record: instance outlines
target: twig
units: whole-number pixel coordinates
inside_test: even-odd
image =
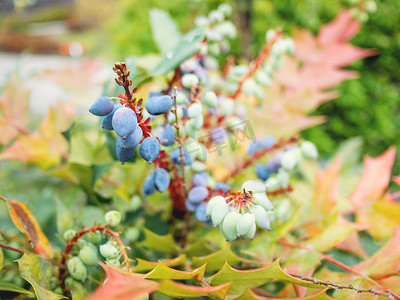
[[[0,247],[5,249],[20,253],[33,253],[28,251],[17,248],[1,243],[0,242]],[[46,257],[40,256],[40,255],[38,256],[45,260],[53,264],[54,265],[58,266],[60,268],[65,269],[65,265],[63,264]]]
[[[314,277],[307,277],[302,274],[294,274],[288,273],[290,276],[299,278],[300,280],[311,282],[315,284],[322,285],[326,287],[331,287],[337,290],[338,292],[343,289],[347,289],[352,290],[358,293],[371,293],[375,295],[382,296],[386,297],[390,299],[398,299],[396,295],[392,294],[390,291],[386,292],[381,292],[376,290],[371,287],[367,289],[355,287],[351,284],[348,285],[344,284],[338,284],[330,281],[326,281],[320,280]]]
[[[277,150],[285,146],[297,142],[297,137],[293,137],[288,140],[284,141],[281,141],[275,144],[271,147],[267,149],[263,149],[258,151],[235,168],[228,173],[230,174],[226,176],[221,182],[225,182],[231,178],[232,178],[245,169],[251,165],[259,159],[265,155],[269,153]]]
[[[258,69],[262,63],[268,56],[273,45],[282,35],[282,31],[281,30],[277,30],[273,38],[269,41],[266,44],[258,56],[254,61],[253,59],[253,63],[248,73],[241,78],[240,79],[238,84],[238,88],[236,90],[231,96],[232,99],[236,99],[240,94],[242,90],[242,87],[245,81],[254,75],[254,74]]]
[[[81,231],[77,232],[70,241],[68,241],[64,250],[61,254],[61,265],[65,265],[68,256],[73,247],[77,242],[79,238],[88,233],[97,231],[101,231],[108,234],[113,237],[120,247],[126,268],[129,273],[130,267],[130,260],[126,252],[126,249],[130,249],[129,247],[125,246],[119,237],[120,233],[114,231],[108,228],[107,225],[102,226],[95,224],[93,227],[87,228],[82,227]],[[59,273],[59,277],[60,285],[63,291],[65,296],[68,292],[66,289],[65,282],[66,274],[65,269],[61,269]]]
[[[113,68],[113,71],[119,76],[117,80],[117,78],[115,78],[116,83],[124,88],[125,91],[125,95],[130,103],[132,99],[132,95],[129,88],[132,84],[132,81],[128,78],[130,74],[130,70],[128,70],[125,63],[123,62],[116,62]]]

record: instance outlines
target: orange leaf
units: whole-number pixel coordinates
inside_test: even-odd
[[[101,264],[106,273],[106,278],[101,286],[98,287],[90,296],[87,300],[108,300],[112,299],[125,300],[131,300],[136,298],[153,292],[158,289],[159,283],[141,278],[131,273],[122,270],[110,264]]]
[[[369,205],[378,200],[382,196],[390,181],[391,177],[391,171],[395,157],[395,148],[391,147],[386,152],[379,156],[373,158],[367,156],[364,160],[364,168],[361,179],[354,192],[348,198],[355,208],[358,209],[364,206]]]
[[[357,265],[352,267],[353,269],[368,275],[371,279],[379,280],[398,275],[400,268],[400,251],[398,250],[400,247],[400,232],[399,228],[396,228],[392,238],[386,242],[386,244],[379,250],[375,254],[365,261]]]
[[[10,199],[5,198],[0,195],[0,199],[6,201],[12,221],[19,230],[26,235],[33,249],[37,254],[45,256],[50,258],[53,257],[53,252],[51,247],[47,238],[42,231],[36,219],[31,212],[27,205],[18,201]]]

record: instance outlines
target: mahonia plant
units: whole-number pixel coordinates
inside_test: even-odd
[[[252,141],[229,154],[235,167],[222,176],[213,164],[211,152],[215,147],[219,151],[233,134],[248,136],[250,128],[246,124],[253,110],[262,109],[267,94],[277,89],[272,84],[277,78],[287,58],[296,54],[295,42],[279,29],[269,29],[265,35],[266,45],[251,63],[239,63],[230,56],[221,67],[217,58],[230,53],[230,41],[237,37],[237,30],[229,19],[233,9],[224,3],[207,15],[195,19],[195,29],[181,39],[176,49],[168,52],[159,67],[170,80],[163,86],[151,85],[151,90],[142,89],[140,80],[131,77],[131,71],[124,62],[115,62],[113,69],[117,76],[114,81],[125,91],[116,95],[101,96],[91,104],[90,113],[101,118],[101,127],[114,143],[112,151],[123,166],[117,167],[134,173],[129,164],[146,164],[149,171],[146,175],[140,174],[143,183],[139,192],[133,195],[127,211],[113,209],[105,212],[103,225],[96,222],[90,227],[73,228],[72,224],[62,235],[65,246],[57,257],[26,204],[0,197],[6,202],[14,223],[27,235],[34,251],[48,263],[58,267],[47,288],[40,286],[39,274],[31,274],[22,268],[33,261],[32,253],[0,243],[1,247],[25,254],[20,260],[22,275],[32,284],[39,299],[59,299],[63,296],[74,299],[125,299],[147,298],[156,291],[172,298],[194,297],[259,299],[265,297],[287,296],[289,292],[274,285],[274,289],[263,290],[262,286],[272,279],[285,280],[295,285],[296,296],[329,299],[325,288],[341,289],[400,299],[397,295],[375,281],[390,275],[366,272],[359,287],[352,284],[340,284],[303,275],[299,271],[312,274],[321,261],[325,260],[354,274],[362,274],[366,266],[354,270],[326,254],[330,248],[318,248],[327,240],[327,236],[306,239],[295,245],[295,236],[302,240],[303,228],[315,226],[313,234],[326,225],[310,219],[296,225],[304,204],[291,203],[285,196],[296,190],[296,181],[303,173],[302,166],[318,159],[318,151],[313,143],[296,136],[285,138],[274,136],[274,132],[250,133]],[[329,189],[337,184],[338,169],[336,165],[317,178],[315,197],[319,201],[326,194],[336,194]],[[155,219],[166,219],[172,229],[170,235],[160,236],[145,228],[141,222],[151,223]],[[224,245],[218,250],[211,248],[204,238],[189,242],[189,235],[197,234],[199,228],[218,234],[215,245]],[[161,217],[150,201],[164,192],[172,210]],[[272,256],[275,243],[288,263],[283,271],[277,260],[271,264],[260,256]],[[358,19],[375,9],[371,1],[358,1],[358,7],[352,9],[352,15],[362,12]],[[311,270],[297,263],[305,257],[298,254],[303,251],[314,255]],[[351,227],[335,213],[328,218],[338,222],[330,225],[353,230],[356,226]],[[144,207],[156,214],[145,221],[137,221],[136,215]],[[255,244],[243,253],[247,258],[236,255],[232,249],[251,242]],[[332,206],[324,207],[321,200],[316,206],[305,209],[306,213],[315,209],[331,213]],[[96,289],[96,284],[101,278],[98,268],[99,263],[106,272],[106,281]],[[158,258],[159,253],[167,254],[166,259],[157,263],[144,260],[143,257]],[[307,296],[305,288],[323,288],[320,292]],[[122,193],[119,183],[114,181],[111,173],[107,180]],[[377,284],[381,289],[366,288],[366,282]],[[230,180],[240,173],[246,174],[239,179],[240,183]],[[334,235],[329,227],[329,239],[342,240]],[[134,246],[132,258],[128,256],[129,244]],[[271,230],[271,241],[267,241],[265,233]],[[150,253],[141,250],[140,245],[151,249]],[[257,280],[248,280],[249,273],[255,275]],[[345,22],[354,22],[347,14]],[[179,52],[185,44],[189,50]],[[289,230],[294,234],[282,237]],[[230,265],[237,265],[243,270],[235,269]],[[379,257],[386,255],[384,247]],[[134,88],[132,79],[139,84]],[[90,296],[85,289],[94,291]],[[327,183],[321,181],[326,174]],[[214,276],[204,277],[205,272]],[[263,237],[257,242],[257,234]],[[186,281],[181,283],[170,279]]]

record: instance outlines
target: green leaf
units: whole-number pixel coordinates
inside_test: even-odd
[[[0,272],[4,267],[4,257],[2,249],[0,247]]]
[[[181,35],[175,22],[167,11],[162,10],[154,8],[150,10],[150,23],[152,30],[153,39],[159,49],[160,53],[165,54],[169,51],[173,49],[176,45]]]
[[[224,299],[226,294],[232,284],[228,283],[213,287],[205,287],[193,286],[187,285],[170,280],[163,280],[160,284],[158,291],[159,292],[173,298],[195,298],[205,296],[215,299]]]
[[[57,294],[49,290],[50,286],[50,279],[53,275],[53,267],[51,263],[43,260],[36,255],[31,253],[25,253],[21,258],[17,260],[19,266],[19,270],[21,277],[28,281],[32,286],[38,299],[39,300],[52,300],[65,299],[65,297]]]
[[[223,266],[221,270],[211,278],[210,283],[212,285],[220,285],[225,283],[232,282],[232,284],[229,291],[234,294],[242,294],[247,289],[256,287],[264,284],[271,280],[283,280],[291,282],[301,286],[312,288],[324,288],[319,285],[297,279],[289,275],[282,270],[279,264],[279,259],[268,266],[257,269],[241,271],[233,268],[227,263]]]
[[[145,240],[137,244],[140,246],[146,247],[159,252],[170,254],[175,254],[179,252],[179,249],[174,240],[171,233],[163,236],[159,235],[158,235],[145,228],[143,228],[145,236]]]
[[[72,298],[72,300],[84,300],[88,298],[89,294],[88,292],[82,284],[82,283],[75,280],[73,280],[69,282],[71,284],[67,285],[67,289],[70,290]]]
[[[151,271],[143,276],[143,278],[152,279],[167,279],[180,280],[193,279],[197,281],[201,281],[203,279],[206,267],[206,264],[194,270],[190,271],[182,271],[173,269],[167,266],[163,262],[159,261],[158,265]]]
[[[31,292],[25,289],[20,287],[17,285],[13,283],[0,280],[0,291],[17,292],[15,293],[26,294],[32,294]]]
[[[228,241],[226,246],[220,250],[214,253],[205,256],[197,257],[193,257],[192,264],[194,267],[198,267],[207,263],[206,271],[210,273],[214,272],[218,270],[227,262],[232,265],[241,262],[251,264],[257,264],[259,262],[246,259],[238,256],[232,252],[230,244],[229,245]]]
[[[294,298],[292,299],[301,300],[327,300],[334,299],[332,298],[326,294],[326,290],[323,290],[311,295],[303,297]],[[237,300],[256,300],[275,299],[273,298],[269,298],[258,296],[253,292],[249,289],[247,291],[237,298],[234,299]]]
[[[152,262],[137,258],[136,257],[137,264],[134,268],[133,272],[141,272],[153,270],[158,264],[160,262]],[[171,260],[166,261],[162,261],[163,264],[169,267],[184,266],[186,261],[186,256],[187,255],[183,254]]]
[[[153,76],[158,75],[163,75],[173,70],[177,67],[185,60],[191,57],[200,51],[200,44],[203,40],[206,32],[202,29],[194,29],[182,37],[179,41],[174,49],[167,54],[164,58],[154,70],[149,73]]]

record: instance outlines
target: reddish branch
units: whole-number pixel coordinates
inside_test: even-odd
[[[282,35],[282,31],[281,30],[277,30],[273,38],[269,41],[266,44],[260,53],[257,57],[253,62],[248,73],[241,78],[240,78],[237,89],[231,96],[232,99],[236,99],[240,94],[242,90],[242,87],[245,81],[252,77],[268,56],[273,45]]]
[[[228,176],[221,181],[225,182],[227,181],[231,178],[232,178],[245,169],[251,165],[259,159],[265,155],[270,153],[290,144],[292,144],[296,142],[297,141],[297,137],[291,137],[291,138],[285,141],[281,141],[275,144],[271,147],[267,149],[263,149],[256,152],[249,158],[244,161],[235,168],[231,170]]]
[[[0,247],[5,249],[20,253],[32,253],[18,248],[17,248],[1,243],[0,242]],[[63,269],[65,268],[65,265],[62,264],[58,262],[46,257],[40,256],[43,259]]]
[[[61,265],[65,266],[67,260],[73,247],[77,244],[78,239],[82,237],[83,235],[94,232],[99,231],[103,232],[103,236],[106,233],[113,237],[119,246],[121,250],[122,257],[124,258],[124,263],[127,271],[131,270],[130,269],[130,260],[127,254],[126,250],[131,248],[124,245],[119,237],[120,233],[112,230],[107,227],[107,225],[96,225],[89,228],[82,227],[82,229],[73,236],[71,240],[68,241],[63,252],[61,254]],[[59,275],[59,282],[65,296],[68,292],[65,285],[66,274],[67,275],[65,268],[60,270]]]

